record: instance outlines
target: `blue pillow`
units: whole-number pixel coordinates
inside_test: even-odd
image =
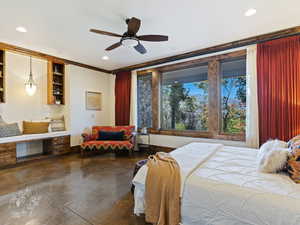
[[[101,140],[101,141],[105,140],[114,141],[123,141],[124,139],[124,131],[117,132],[107,131],[102,131],[100,130],[98,134],[98,136],[97,140]]]

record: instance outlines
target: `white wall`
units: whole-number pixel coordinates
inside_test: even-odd
[[[96,125],[114,125],[114,86],[115,76],[108,74],[90,70],[76,66],[70,65],[66,67],[69,81],[70,89],[69,97],[70,105],[70,113],[69,111],[70,119],[71,146],[79,145],[81,141],[81,133],[85,130],[90,130],[91,126]],[[85,98],[86,91],[101,92],[102,94],[102,110],[100,111],[86,110]]]

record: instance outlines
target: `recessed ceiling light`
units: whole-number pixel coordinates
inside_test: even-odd
[[[255,15],[257,11],[255,10],[257,9],[251,8],[247,10],[244,15],[248,17],[251,16]]]
[[[28,30],[24,27],[20,26],[16,28],[16,31],[24,33],[28,32],[26,31]]]
[[[109,60],[109,57],[106,55],[102,57],[102,60]]]

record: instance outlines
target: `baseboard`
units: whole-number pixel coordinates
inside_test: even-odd
[[[170,152],[174,150],[175,150],[175,148],[162,146],[154,145],[149,145],[150,150],[149,148],[149,150],[154,153],[159,152]]]
[[[150,145],[151,150],[155,152],[170,152],[174,150],[175,150],[175,148],[162,146],[152,145]]]

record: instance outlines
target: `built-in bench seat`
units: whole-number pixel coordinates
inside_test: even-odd
[[[62,131],[58,132],[53,132],[37,134],[30,134],[8,137],[0,138],[0,167],[12,166],[18,163],[16,151],[17,151],[16,145],[19,143],[37,141],[41,140],[43,143],[43,152],[40,154],[43,156],[59,155],[71,152],[70,143],[70,133],[67,131]],[[19,160],[22,161],[24,160]]]
[[[68,131],[60,131],[58,132],[52,132],[37,134],[27,134],[15,136],[7,137],[0,138],[0,144],[4,143],[19,142],[28,142],[32,141],[45,139],[64,136],[70,135],[70,132]]]

